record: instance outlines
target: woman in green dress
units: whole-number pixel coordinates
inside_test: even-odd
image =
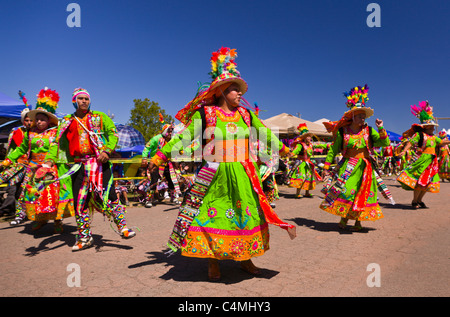
[[[397,179],[404,190],[413,190],[413,199],[411,204],[414,209],[427,207],[423,201],[423,197],[427,192],[434,193],[438,193],[440,189],[438,158],[436,154],[436,147],[443,146],[450,144],[450,141],[442,139],[434,135],[434,130],[437,125],[433,116],[432,109],[429,105],[428,101],[423,101],[419,103],[419,107],[412,105],[411,110],[414,115],[419,118],[421,124],[413,124],[409,134],[413,134],[400,155],[404,155],[412,146],[416,146],[421,154],[419,158],[415,161],[402,172]]]
[[[295,147],[291,154],[298,157],[292,169],[292,173],[289,179],[289,187],[293,187],[296,188],[296,198],[301,198],[301,189],[305,191],[304,197],[311,198],[310,190],[314,190],[316,186],[316,180],[321,180],[320,176],[315,169],[315,165],[311,160],[314,149],[318,148],[325,149],[327,144],[314,144],[312,141],[312,133],[309,132],[306,123],[301,123],[297,128],[301,134],[295,141]]]
[[[342,153],[343,157],[335,169],[337,181],[325,190],[325,197],[319,208],[340,217],[339,228],[345,229],[349,219],[356,221],[351,230],[358,231],[362,229],[361,221],[369,220],[373,221],[384,217],[377,201],[377,188],[383,188],[384,197],[391,199],[390,194],[379,177],[372,161],[373,147],[386,147],[391,143],[383,126],[383,121],[379,119],[375,121],[378,131],[366,124],[364,120],[373,115],[374,111],[366,106],[368,86],[361,87],[355,87],[347,95],[347,105],[350,109],[345,113],[340,121],[324,123],[328,131],[335,135],[335,139],[327,154],[324,169],[325,174],[338,153]]]
[[[247,90],[247,85],[237,72],[234,60],[236,53],[234,49],[223,48],[213,54],[211,60],[213,81],[206,89],[197,93],[196,97],[177,114],[176,118],[185,124],[185,128],[152,157],[148,168],[153,169],[182,152],[195,138],[206,139],[202,147],[193,156],[197,157],[201,151],[202,166],[195,178],[193,186],[188,190],[180,207],[180,211],[168,243],[169,248],[174,252],[180,249],[183,256],[203,258],[209,258],[208,273],[209,280],[214,281],[221,279],[218,260],[231,260],[240,261],[242,269],[251,274],[257,275],[262,272],[252,263],[251,258],[265,253],[269,248],[269,235],[268,224],[274,224],[287,230],[291,238],[295,238],[295,227],[280,220],[271,207],[262,189],[257,162],[253,151],[254,138],[267,141],[267,148],[285,155],[290,151],[269,129],[265,127],[254,113],[240,105],[243,100],[242,96]]]
[[[58,122],[55,112],[59,100],[59,96],[57,92],[46,88],[39,92],[36,108],[28,113],[29,118],[34,122],[29,132],[25,134],[24,138],[20,146],[10,153],[3,163],[4,166],[8,166],[15,162],[26,153],[29,159],[23,183],[23,189],[19,201],[26,212],[28,219],[34,221],[32,229],[37,230],[47,223],[50,220],[54,220],[55,226],[55,233],[63,233],[62,222],[63,218],[74,216],[73,197],[71,193],[71,184],[66,180],[62,180],[54,183],[45,188],[40,192],[38,188],[41,180],[49,177],[57,179],[58,175],[67,171],[67,167],[62,165],[47,168],[45,162],[45,157],[56,137]]]

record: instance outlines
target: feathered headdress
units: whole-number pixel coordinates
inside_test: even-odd
[[[42,109],[49,112],[54,114],[56,110],[58,107],[58,103],[60,99],[59,95],[56,91],[49,89],[46,87],[40,91],[37,96],[37,100],[36,109]]]
[[[40,91],[37,95],[37,99],[36,108],[28,113],[28,116],[35,122],[35,117],[37,113],[42,113],[46,114],[54,125],[58,125],[58,119],[55,113],[58,107],[58,103],[60,99],[59,95],[56,91],[52,90],[46,87]]]
[[[202,85],[199,81],[197,92],[194,98],[182,109],[176,114],[175,118],[186,124],[190,119],[194,113],[196,111],[205,104],[212,103],[216,87],[217,88],[224,84],[232,82],[237,83],[240,87],[240,91],[244,94],[247,90],[248,87],[246,83],[240,76],[235,59],[237,56],[236,50],[223,47],[217,51],[212,53],[210,60],[211,64],[211,70],[209,74],[212,80],[211,84],[206,83]]]
[[[297,126],[297,130],[299,131],[299,138],[302,139],[306,137],[307,136],[312,135],[312,134],[309,130],[306,123],[301,123]]]
[[[237,65],[234,59],[237,57],[237,53],[235,49],[231,49],[222,47],[221,49],[217,51],[212,53],[210,60],[211,64],[211,71],[209,74],[213,81],[218,77],[223,74],[227,72],[237,77],[240,77],[240,73],[237,70]]]
[[[421,125],[437,125],[437,124],[433,115],[433,107],[430,106],[428,101],[420,101],[418,106],[414,105],[410,105],[411,113],[420,120]]]
[[[368,96],[368,92],[369,88],[366,83],[365,87],[357,86],[353,88],[348,92],[344,92],[344,95],[347,99],[346,106],[351,109],[355,107],[360,107],[365,104],[369,100]]]
[[[359,86],[356,86],[349,91],[343,93],[346,99],[346,106],[350,109],[347,110],[339,121],[335,121],[323,122],[324,125],[327,131],[333,133],[334,137],[341,126],[342,127],[351,124],[353,117],[353,112],[358,111],[364,111],[367,118],[374,114],[374,110],[370,107],[366,107],[366,104],[369,99],[368,96],[368,92],[369,88],[366,83],[363,87]]]

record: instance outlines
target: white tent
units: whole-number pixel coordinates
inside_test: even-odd
[[[301,123],[306,123],[309,131],[315,135],[319,137],[332,137],[331,133],[327,132],[323,124],[315,123],[286,113],[282,113],[275,116],[261,121],[269,128],[275,131],[278,131],[279,135],[293,135],[298,134],[297,126]]]

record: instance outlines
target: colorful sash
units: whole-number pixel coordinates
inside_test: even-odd
[[[167,244],[170,249],[167,253],[169,255],[173,254],[181,247],[194,218],[198,215],[200,206],[207,191],[218,168],[219,164],[217,163],[212,163],[208,162],[204,167],[202,167],[196,177],[193,185],[185,195],[183,203],[180,207],[180,210]]]
[[[326,189],[326,194],[324,202],[330,206],[331,206],[338,197],[344,188],[346,182],[353,171],[354,168],[358,161],[358,159],[354,158],[349,158],[346,169],[342,175],[338,177],[333,186],[329,183],[330,187]],[[337,165],[335,170],[337,174],[341,165],[343,164],[344,158]]]
[[[27,169],[26,168],[27,165],[21,163],[17,163],[12,166],[6,169],[0,173],[0,184],[8,182],[9,185],[12,186],[16,185],[18,182],[22,181],[25,175]]]
[[[247,160],[242,162],[241,162],[251,182],[252,186],[258,197],[261,208],[263,210],[266,221],[270,224],[276,225],[283,229],[287,230],[290,238],[293,239],[296,237],[296,227],[290,224],[283,222],[273,210],[262,189],[260,184],[260,180],[256,172],[254,165],[251,161]]]
[[[363,172],[363,176],[360,188],[355,197],[352,208],[353,211],[361,212],[364,211],[370,192],[373,176],[373,171],[371,162],[365,158],[360,159],[365,162],[366,166]]]
[[[395,205],[395,202],[389,190],[386,185],[382,179],[374,169],[375,174],[376,178],[377,184],[378,189],[386,200],[389,200],[392,205]]]
[[[433,178],[438,172],[438,161],[437,156],[434,156],[432,163],[430,164],[420,176],[417,183],[421,186],[426,187],[427,187]]]

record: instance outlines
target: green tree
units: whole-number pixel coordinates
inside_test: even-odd
[[[134,106],[131,110],[129,120],[127,124],[131,126],[140,132],[141,132],[147,142],[155,135],[160,132],[164,124],[169,123],[174,121],[170,115],[166,115],[165,110],[159,107],[158,103],[151,101],[147,98],[143,100],[139,99],[133,99]],[[162,114],[164,119],[164,123],[160,123],[159,116],[160,112]]]

